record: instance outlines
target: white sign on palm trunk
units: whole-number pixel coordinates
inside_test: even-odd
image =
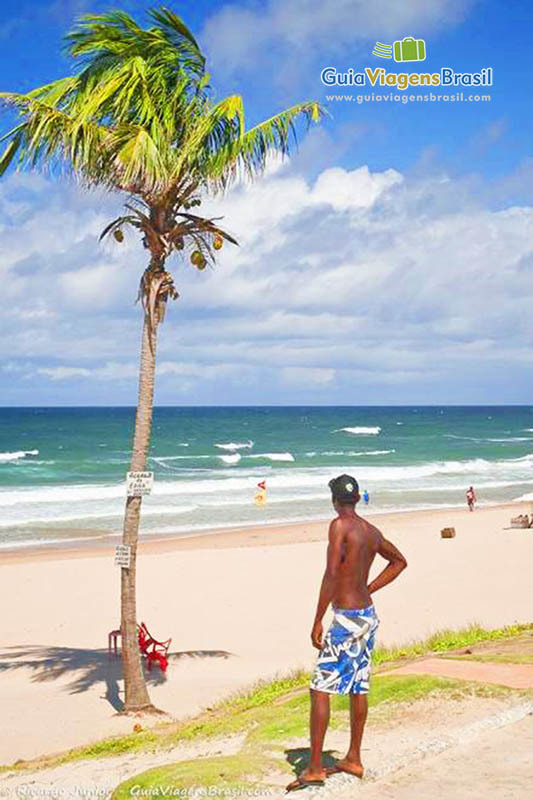
[[[116,546],[115,553],[115,565],[120,567],[129,569],[131,560],[131,547],[128,545],[123,545],[121,544]]]
[[[149,495],[152,490],[154,482],[154,473],[149,471],[145,472],[127,472],[127,497],[141,497]]]

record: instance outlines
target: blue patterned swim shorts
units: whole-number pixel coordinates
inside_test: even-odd
[[[379,621],[374,606],[371,605],[363,609],[344,609],[333,607],[334,615],[332,623],[326,634],[313,674],[310,686],[314,690],[337,694],[368,694],[371,663],[371,657]]]

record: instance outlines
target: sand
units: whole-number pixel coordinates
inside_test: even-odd
[[[172,658],[166,678],[156,669],[149,680],[152,702],[175,717],[184,717],[257,680],[311,665],[315,656],[308,638],[324,563],[327,526],[323,522],[143,542],[138,567],[138,614],[159,638],[172,637]],[[0,741],[0,765],[57,751],[132,729],[133,720],[115,715],[121,691],[120,661],[107,658],[107,633],[119,623],[119,575],[109,548],[93,548],[1,553],[0,603],[3,610],[0,696],[4,734]],[[375,516],[374,520],[407,556],[409,567],[396,582],[374,596],[382,623],[379,637],[382,644],[402,643],[446,627],[458,627],[475,621],[489,627],[533,620],[530,568],[533,556],[533,531],[508,529],[510,517],[529,510],[515,506],[480,509],[473,514],[457,509]],[[443,526],[456,526],[457,538],[441,541],[439,532]]]

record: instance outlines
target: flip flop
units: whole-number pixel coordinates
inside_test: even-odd
[[[286,787],[286,793],[293,791],[298,791],[308,787],[320,787],[325,785],[324,779],[307,779],[304,777],[300,776]]]

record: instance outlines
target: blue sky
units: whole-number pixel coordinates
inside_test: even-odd
[[[533,173],[530,147],[531,15],[525,0],[506,3],[493,0],[385,0],[324,3],[317,0],[167,3],[189,23],[205,49],[217,94],[242,93],[250,124],[302,99],[337,93],[369,94],[379,89],[326,89],[319,80],[322,67],[406,69],[370,55],[375,41],[390,42],[408,35],[426,39],[427,61],[406,70],[435,72],[445,65],[463,73],[489,66],[495,71],[490,103],[329,103],[331,118],[305,135],[288,163],[272,165],[261,184],[235,187],[224,201],[211,204],[242,244],[238,252],[224,252],[216,272],[200,275],[176,261],[174,272],[182,297],[171,309],[161,332],[156,402],[168,404],[351,403],[526,403],[531,401]],[[36,175],[8,175],[0,181],[0,270],[8,301],[2,324],[0,383],[2,405],[133,404],[136,396],[136,353],[141,315],[132,303],[145,254],[133,238],[121,248],[98,244],[99,230],[120,210],[121,197],[84,194],[75,186]],[[71,71],[61,52],[61,36],[80,12],[120,7],[140,16],[152,3],[72,0],[10,2],[0,10],[0,39],[3,54],[2,89],[24,91]]]

